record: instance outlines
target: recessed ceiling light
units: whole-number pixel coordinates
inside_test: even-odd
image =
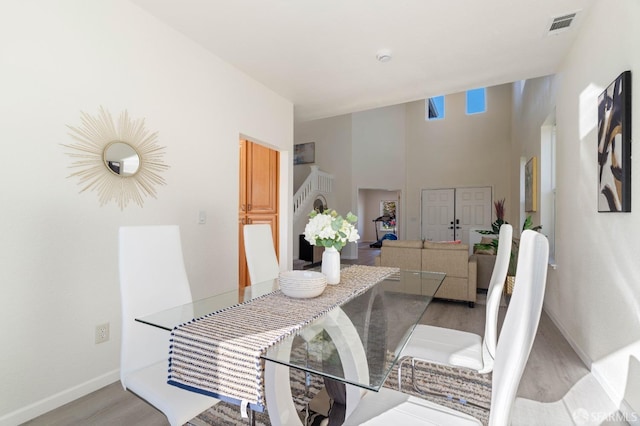
[[[391,60],[392,56],[390,51],[386,49],[384,49],[377,52],[376,57],[379,62],[387,62]]]

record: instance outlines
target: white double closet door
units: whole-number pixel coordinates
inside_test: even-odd
[[[461,240],[463,244],[469,244],[469,230],[475,228],[491,229],[492,197],[492,187],[471,187],[469,188],[423,189],[421,196],[421,231],[423,239],[431,241],[444,241]]]

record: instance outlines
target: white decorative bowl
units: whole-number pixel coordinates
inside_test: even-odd
[[[311,298],[319,296],[325,290],[327,283],[326,278],[321,272],[298,270],[282,272],[279,275],[279,283],[281,291],[286,295],[293,298]]]

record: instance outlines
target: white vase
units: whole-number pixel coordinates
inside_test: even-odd
[[[338,284],[340,281],[340,252],[332,247],[326,247],[323,253],[322,259],[321,272],[325,275],[327,280],[327,284]]]

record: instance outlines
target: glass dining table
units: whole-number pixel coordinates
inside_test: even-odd
[[[264,361],[264,390],[267,410],[272,424],[301,425],[291,394],[289,369],[293,368],[350,386],[346,386],[346,414],[348,415],[366,391],[379,391],[398,360],[399,354],[445,278],[445,273],[421,271],[395,270],[390,275],[368,286],[367,290],[352,297],[305,325],[295,332],[283,338],[260,354],[260,358]],[[140,322],[170,331],[179,325],[215,312],[219,312],[236,305],[241,306],[254,300],[279,291],[278,279],[254,284],[241,290],[235,290],[135,319]]]

